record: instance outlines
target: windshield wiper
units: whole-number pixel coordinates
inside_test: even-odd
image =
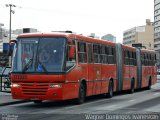
[[[30,65],[32,64],[33,60],[34,59],[30,58],[27,63],[24,67],[22,71],[23,72],[27,71]]]
[[[34,55],[34,51],[33,54],[31,58],[29,58],[28,62],[27,62],[22,71],[23,72],[27,71],[30,65],[32,65]]]

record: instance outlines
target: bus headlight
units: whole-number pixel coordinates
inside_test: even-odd
[[[14,83],[13,84],[12,82],[11,87],[16,88],[20,87],[20,84]]]
[[[62,85],[60,84],[52,84],[51,83],[50,88],[62,88]]]

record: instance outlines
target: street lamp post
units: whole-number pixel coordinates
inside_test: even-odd
[[[17,7],[13,4],[5,4],[7,5],[5,6],[10,8],[10,14],[9,27],[9,42],[10,44],[11,36],[11,14],[14,14],[16,12],[12,10],[12,7]],[[7,52],[8,56],[10,56],[10,49],[11,47],[9,43],[8,50],[8,54]]]
[[[7,5],[5,6],[10,8],[10,14],[9,27],[9,42],[11,39],[11,14],[13,13],[14,15],[15,11],[12,10],[12,7],[17,7],[13,4],[5,4]]]

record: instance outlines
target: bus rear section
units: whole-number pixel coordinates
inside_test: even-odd
[[[139,89],[146,88],[150,89],[151,87],[151,85],[155,84],[157,80],[156,77],[156,54],[154,51],[148,50],[144,50],[131,47],[122,45],[121,44],[117,44],[116,47],[117,69],[117,84],[116,91],[119,91],[128,90],[132,93],[133,93],[135,89]]]
[[[148,87],[146,88],[150,89],[151,87],[151,85],[155,84],[157,82],[156,71],[157,71],[156,68],[156,53],[153,51],[146,50],[142,50],[140,51],[141,59],[141,80],[140,84],[141,83],[139,87],[142,88]]]

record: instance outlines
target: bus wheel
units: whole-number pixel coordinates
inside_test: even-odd
[[[151,88],[151,78],[150,76],[147,89],[150,90]]]
[[[108,93],[108,97],[111,98],[113,97],[113,82],[111,80],[109,83]]]
[[[38,104],[42,103],[42,100],[34,100],[33,102],[36,104]]]
[[[131,82],[131,86],[130,93],[134,93],[134,79],[132,79]]]
[[[85,101],[86,93],[86,89],[84,84],[82,83],[81,82],[79,89],[79,95],[76,101],[77,104],[81,104]]]

